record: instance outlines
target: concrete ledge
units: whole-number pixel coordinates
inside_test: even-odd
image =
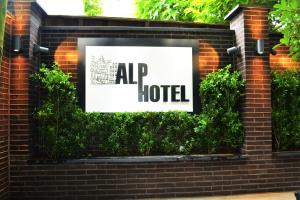
[[[278,157],[300,157],[300,151],[282,151],[278,152],[273,152],[273,156]]]
[[[87,163],[87,164],[98,163],[133,163],[154,162],[167,162],[188,161],[201,161],[222,160],[235,160],[246,159],[246,156],[242,155],[232,154],[210,154],[208,155],[181,155],[159,156],[138,156],[110,157],[99,157],[83,159],[79,159],[69,160],[65,162],[68,163],[78,163],[82,164]]]

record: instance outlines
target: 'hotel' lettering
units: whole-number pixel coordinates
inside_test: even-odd
[[[126,64],[124,63],[118,63],[118,66],[116,78],[116,84],[121,84],[121,80],[122,80],[122,84],[138,84],[138,101],[141,102],[149,102],[149,100],[152,102],[157,102],[161,100],[164,102],[169,102],[167,101],[176,102],[189,102],[189,99],[186,98],[186,90],[185,85],[151,85],[153,86],[145,85],[143,83],[143,78],[147,76],[148,74],[148,68],[147,64],[143,63],[138,63],[138,80],[134,82],[133,75],[133,63],[129,63],[128,68],[128,75],[127,77]],[[169,96],[171,97],[169,100]]]

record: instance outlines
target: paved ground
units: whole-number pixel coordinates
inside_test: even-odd
[[[296,200],[296,198],[294,194],[294,192],[283,192],[277,193],[273,192],[275,193],[258,193],[252,194],[238,195],[224,196],[206,197],[201,197],[183,198],[168,198],[163,200],[166,200],[209,200]]]

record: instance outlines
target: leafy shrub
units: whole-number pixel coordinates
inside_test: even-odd
[[[39,149],[51,159],[58,160],[68,157],[73,157],[80,156],[85,146],[86,136],[82,131],[81,127],[83,127],[82,114],[83,114],[77,105],[76,89],[73,83],[69,82],[70,76],[62,72],[56,63],[52,67],[48,68],[44,65],[42,65],[38,73],[34,74],[32,78],[37,81],[45,94],[45,98],[43,99],[42,104],[39,108],[37,108],[34,114],[35,119],[38,121],[37,126],[40,136]]]
[[[274,146],[277,151],[282,150],[286,150],[299,149],[300,145],[300,81],[300,72],[294,69],[289,69],[283,72],[277,71],[272,72],[272,120],[273,136]]]
[[[244,89],[245,82],[242,79],[239,71],[230,72],[230,65],[213,73],[208,74],[205,79],[201,82],[200,86],[201,106],[202,110],[198,120],[198,125],[194,130],[199,134],[197,138],[200,139],[199,143],[208,148],[208,152],[214,152],[219,147],[225,146],[225,147],[234,149],[242,145],[243,139],[243,127],[238,110],[238,103]]]

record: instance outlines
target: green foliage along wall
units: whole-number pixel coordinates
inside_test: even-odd
[[[49,159],[54,160],[61,160],[71,158],[86,157],[88,154],[100,156],[154,155],[179,154],[190,154],[224,152],[232,152],[242,145],[243,141],[243,129],[237,107],[239,99],[243,92],[244,83],[239,72],[230,72],[230,66],[208,75],[206,79],[202,81],[200,88],[202,99],[202,113],[200,116],[184,112],[148,112],[126,113],[89,113],[83,112],[77,103],[76,89],[73,83],[70,82],[70,76],[62,72],[59,68],[57,63],[50,68],[42,66],[38,72],[31,77],[36,81],[44,92],[45,96],[40,107],[36,108],[34,115],[39,132],[40,138],[37,145],[40,152]],[[96,155],[88,149],[92,147],[97,150]]]

